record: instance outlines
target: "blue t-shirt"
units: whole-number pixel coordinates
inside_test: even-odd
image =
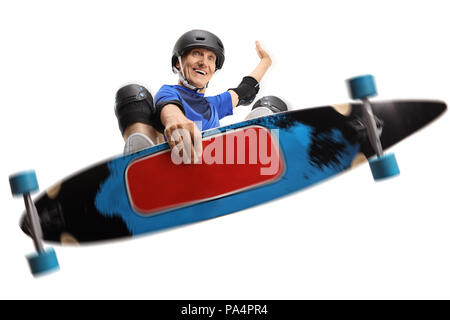
[[[165,101],[177,101],[181,102],[185,110],[187,118],[195,122],[201,131],[202,131],[221,126],[218,120],[233,114],[233,108],[230,92],[225,92],[219,95],[206,97],[202,94],[178,85],[163,85],[157,93],[155,97],[155,104],[162,103]],[[201,122],[202,128],[199,127],[199,122]]]

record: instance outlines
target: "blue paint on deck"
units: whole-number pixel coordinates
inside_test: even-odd
[[[334,175],[350,166],[354,158],[359,151],[359,144],[352,145],[345,139],[340,131],[336,129],[314,136],[336,142],[344,146],[337,156],[337,161],[331,164],[318,167],[311,160],[310,156],[313,127],[308,126],[297,122],[285,124],[285,128],[281,128],[276,124],[284,120],[284,114],[274,116],[266,117],[211,130],[203,133],[204,137],[251,125],[259,125],[271,129],[278,129],[280,148],[285,164],[285,171],[280,179],[276,182],[239,193],[233,194],[222,198],[172,210],[156,215],[142,216],[135,213],[129,202],[125,185],[125,169],[133,160],[168,149],[168,145],[164,144],[127,156],[114,159],[107,164],[111,174],[101,187],[96,197],[95,205],[99,212],[107,217],[120,216],[126,224],[131,234],[135,235],[195,222],[216,217],[257,205],[302,189]]]

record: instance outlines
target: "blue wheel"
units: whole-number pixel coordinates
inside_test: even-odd
[[[377,95],[377,90],[376,90],[374,77],[371,75],[364,75],[348,79],[347,81],[349,88],[351,97],[356,100],[366,98]]]
[[[395,176],[401,174],[394,154],[388,154],[379,158],[373,159],[369,161],[370,166],[374,180],[378,180],[387,178]]]
[[[29,255],[27,258],[31,271],[34,276],[37,276],[50,271],[55,271],[59,269],[59,265],[54,249],[47,249],[46,251]]]
[[[9,180],[12,193],[15,196],[19,196],[26,193],[30,193],[34,191],[38,191],[39,188],[36,176],[35,171],[27,171],[14,174],[9,177]]]

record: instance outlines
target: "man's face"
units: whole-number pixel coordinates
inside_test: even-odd
[[[189,83],[199,88],[205,87],[212,77],[215,71],[216,65],[216,55],[211,51],[206,49],[200,48],[194,48],[186,54],[182,56],[182,60],[185,76]],[[177,62],[177,66],[179,69],[179,65]]]

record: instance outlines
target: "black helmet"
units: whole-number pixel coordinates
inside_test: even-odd
[[[252,110],[253,110],[260,107],[265,107],[271,110],[275,113],[288,111],[288,108],[285,102],[279,98],[275,96],[265,96],[260,99],[253,105]]]
[[[216,71],[222,68],[225,59],[224,52],[224,47],[221,40],[217,36],[210,32],[203,30],[192,30],[187,32],[180,37],[176,43],[173,50],[172,59],[172,68],[175,73],[176,63],[178,61],[178,57],[180,57],[188,51],[194,48],[202,48],[210,50],[214,52],[216,56]]]

